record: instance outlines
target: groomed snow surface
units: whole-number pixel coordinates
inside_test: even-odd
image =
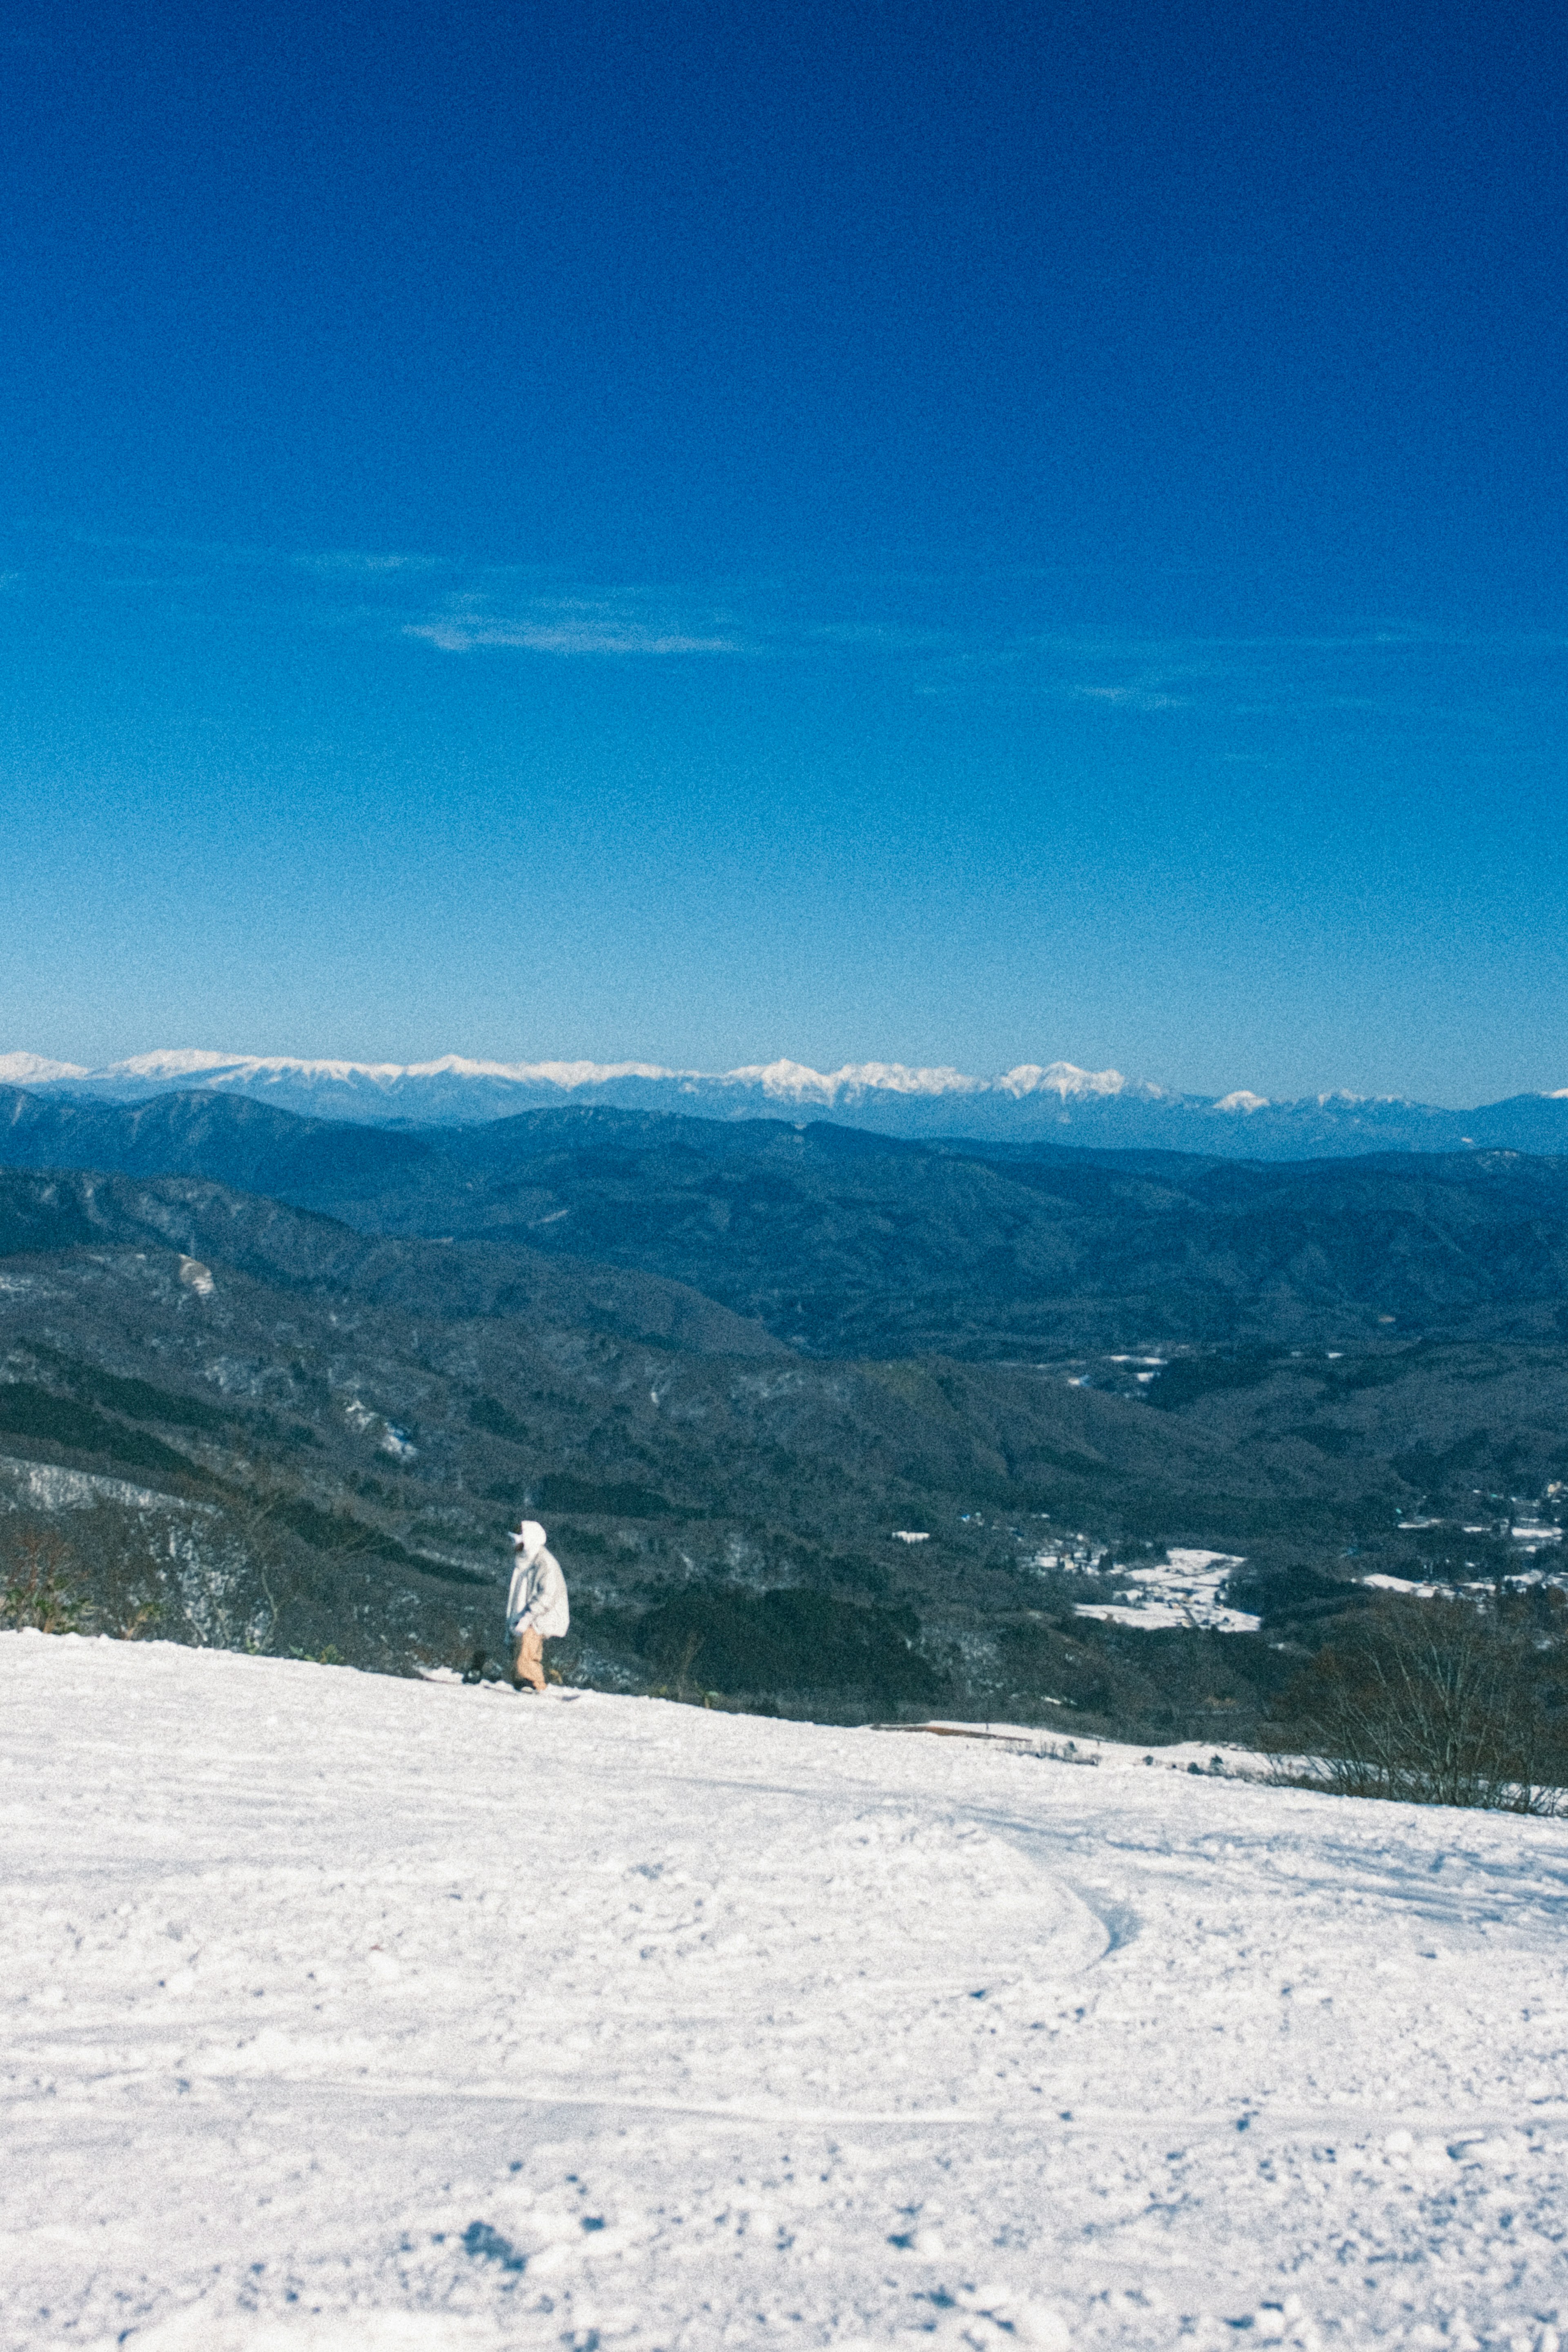
[[[1496,2346],[1553,2352],[1568,2324],[1567,1823],[1355,1802],[1186,1772],[1187,1752],[1105,1749],[1092,1770],[983,1739],[823,1728],[556,1690],[544,1699],[216,1653],[13,1633],[0,1638],[5,2123],[0,2166],[0,2342],[170,2352],[467,2352],[494,2346],[637,2347]]]

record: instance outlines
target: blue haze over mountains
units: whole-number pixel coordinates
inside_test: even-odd
[[[911,1070],[899,1065],[858,1064],[826,1075],[788,1060],[719,1073],[667,1070],[651,1064],[481,1063],[455,1055],[408,1066],[198,1053],[149,1053],[92,1071],[18,1052],[0,1056],[0,1080],[53,1097],[132,1103],[192,1088],[260,1100],[299,1115],[392,1127],[470,1125],[538,1109],[599,1108],[726,1119],[823,1119],[891,1138],[1178,1152],[1274,1161],[1405,1151],[1510,1150],[1551,1155],[1568,1151],[1568,1092],[1523,1095],[1467,1109],[1339,1092],[1272,1102],[1242,1089],[1215,1099],[1058,1062],[982,1079],[952,1070]]]
[[[907,1706],[1029,1721],[1061,1705],[1125,1737],[1204,1736],[1218,1706],[1233,1737],[1372,1594],[1362,1576],[1497,1581],[1520,1567],[1516,1517],[1568,1519],[1568,1158],[1490,1150],[1362,1152],[1302,1161],[875,1134],[779,1096],[780,1073],[735,1083],[728,1106],[774,1115],[701,1118],[671,1080],[642,1079],[685,1115],[622,1108],[557,1083],[550,1105],[497,1120],[312,1119],[233,1085],[168,1084],[119,1102],[84,1081],[0,1089],[0,1497],[91,1489],[78,1559],[103,1611],[128,1606],[188,1639],[189,1600],[167,1562],[192,1544],[202,1623],[400,1673],[420,1659],[458,1663],[494,1636],[508,1515],[542,1510],[574,1574],[574,1670],[612,1688],[659,1688],[699,1639],[715,1689],[773,1707],[857,1720]],[[1227,1561],[1249,1632],[1099,1626],[1061,1548],[1134,1563],[1172,1544]],[[1158,1117],[1161,1099],[1089,1092],[1089,1111]],[[1029,1094],[991,1089],[958,1106],[1028,1114]],[[1076,1107],[1060,1074],[1034,1113]]]

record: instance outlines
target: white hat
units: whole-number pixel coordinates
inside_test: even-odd
[[[529,1558],[545,1547],[546,1531],[540,1523],[524,1518],[516,1532],[511,1532],[510,1538],[514,1549],[521,1549]]]

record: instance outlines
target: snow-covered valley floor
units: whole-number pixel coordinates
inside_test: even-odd
[[[498,2345],[662,2347],[833,2346],[1498,2345],[1552,2352],[1568,2327],[1568,1823],[1365,1804],[1175,1771],[1114,1750],[1093,1770],[973,1740],[827,1729],[589,1695],[534,1699],[206,1651],[0,1635],[4,2140],[0,2149],[0,2342],[175,2352],[458,2352]]]

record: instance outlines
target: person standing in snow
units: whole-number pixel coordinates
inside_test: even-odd
[[[515,1557],[507,1608],[508,1633],[515,1647],[512,1684],[520,1691],[526,1685],[542,1694],[546,1686],[543,1661],[543,1641],[565,1635],[570,1622],[567,1590],[561,1566],[546,1547],[546,1530],[539,1523],[524,1519],[510,1538]]]

